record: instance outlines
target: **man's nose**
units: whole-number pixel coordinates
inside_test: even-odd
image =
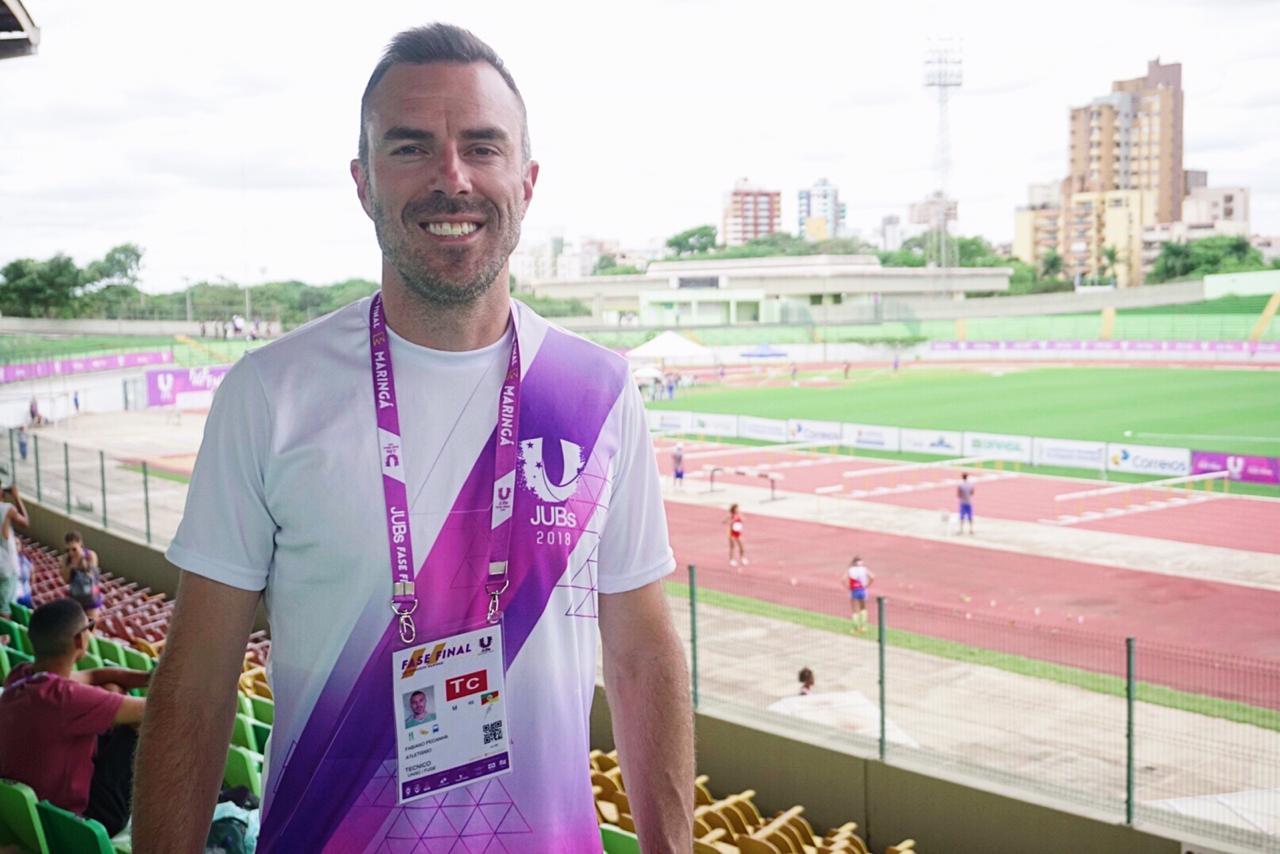
[[[455,145],[449,144],[441,147],[437,162],[437,167],[432,190],[451,196],[471,193],[472,189],[467,165]]]

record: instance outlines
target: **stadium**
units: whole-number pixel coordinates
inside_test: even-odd
[[[638,273],[511,280],[512,295],[570,332],[616,354],[641,397],[677,569],[662,584],[689,669],[697,751],[693,851],[703,854],[1100,852],[1235,854],[1280,850],[1280,321],[1280,270],[1226,270],[1156,286],[1071,288],[1012,295],[1010,266],[884,266],[873,253],[657,260]],[[0,486],[21,492],[27,524],[16,526],[22,594],[0,621],[0,682],[38,659],[40,608],[74,597],[66,534],[76,530],[100,562],[100,597],[76,670],[152,673],[165,655],[180,571],[164,557],[179,528],[217,391],[240,359],[375,289],[374,283],[355,279],[325,288],[196,286],[168,313],[105,303],[95,315],[0,316]],[[426,817],[396,803],[394,769],[378,768],[352,809],[381,834],[378,848],[332,835],[323,851],[520,851],[524,820],[512,796],[461,788]],[[270,762],[299,746],[279,739],[270,619],[261,601],[243,656],[215,827],[251,851]],[[138,854],[128,822],[120,832],[40,794],[37,783],[0,777],[0,854]],[[562,761],[587,769],[605,854],[641,851],[600,658],[586,746]],[[21,0],[0,0],[0,59],[34,55],[42,37]],[[599,618],[597,575],[561,571],[568,617]],[[565,440],[536,463],[550,489],[574,481],[573,446]],[[407,729],[435,718],[405,694]],[[404,661],[406,674],[438,662],[439,651]]]

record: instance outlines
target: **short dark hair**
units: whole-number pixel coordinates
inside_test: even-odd
[[[73,530],[67,532],[64,537],[64,544],[83,543],[82,535],[77,531]]]
[[[808,667],[803,667],[799,672],[798,678],[801,683],[807,683],[814,680],[814,672]]]
[[[86,627],[87,619],[83,608],[75,599],[61,598],[36,608],[31,615],[28,630],[35,657],[44,658],[63,656],[72,651],[76,635]]]
[[[485,61],[499,73],[519,103],[522,120],[522,158],[526,163],[532,156],[526,109],[523,98],[512,75],[496,52],[486,43],[467,30],[450,24],[435,23],[425,26],[412,28],[398,33],[389,43],[367,82],[361,101],[358,155],[360,162],[367,165],[369,145],[366,127],[371,96],[377,85],[393,65],[401,64],[423,65],[441,63],[468,64]]]
[[[416,690],[411,693],[410,698],[412,698],[421,695],[426,700],[426,694],[424,690]]]

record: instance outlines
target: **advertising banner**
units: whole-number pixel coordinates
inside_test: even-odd
[[[1246,455],[1231,455],[1220,452],[1192,451],[1192,473],[1196,474],[1220,471],[1227,471],[1231,480],[1245,482],[1280,486],[1280,458]]]
[[[964,432],[963,437],[963,457],[981,457],[1031,464],[1033,443],[1032,437],[1026,436],[972,432]]]
[[[207,408],[212,402],[213,393],[220,384],[230,367],[226,365],[185,369],[160,369],[146,372],[147,402],[148,407],[163,406],[176,406],[180,408]]]
[[[1088,340],[1083,343],[1086,350],[1113,351],[1121,350],[1124,342],[1109,340]]]
[[[693,414],[687,411],[671,410],[649,410],[650,430],[664,432],[689,433]]]
[[[838,445],[842,440],[842,425],[837,422],[802,419],[788,419],[788,434],[790,441],[799,442],[830,442]]]
[[[777,442],[786,442],[788,438],[788,422],[784,420],[760,418],[751,416],[739,416],[738,423],[738,437]]]
[[[962,347],[966,350],[983,351],[992,351],[1001,349],[1001,341],[968,341],[963,343]]]
[[[925,430],[904,428],[899,431],[901,451],[942,456],[957,457],[962,456],[963,440],[963,433],[954,431]]]
[[[952,341],[932,341],[930,345],[930,349],[936,351],[952,351],[960,349],[960,342]]]
[[[1106,444],[1102,442],[1044,438],[1035,438],[1033,444],[1033,461],[1035,465],[1055,466],[1099,470],[1106,469]]]
[[[842,425],[842,442],[845,446],[885,451],[896,452],[900,450],[900,437],[898,428],[872,425],[846,423]]]
[[[1044,342],[1037,340],[1014,340],[1004,342],[1004,349],[1009,350],[1039,350],[1044,348]]]
[[[738,433],[738,416],[729,414],[720,414],[698,413],[691,413],[691,428],[689,432],[694,434],[721,437],[736,437]]]
[[[0,382],[5,383],[56,376],[60,376],[173,363],[173,352],[167,350],[48,360],[4,365],[0,370]]]
[[[1084,342],[1077,340],[1052,340],[1045,342],[1047,349],[1062,351],[1076,351],[1081,350],[1084,346]]]
[[[1191,474],[1191,453],[1190,449],[1152,446],[1110,443],[1107,452],[1107,470],[1135,473],[1158,477],[1175,477]]]
[[[1202,351],[1205,347],[1206,342],[1201,341],[1183,340],[1169,341],[1165,343],[1166,349],[1171,351],[1180,352],[1197,352]]]
[[[1246,343],[1243,341],[1213,341],[1208,342],[1210,350],[1216,352],[1244,352]]]

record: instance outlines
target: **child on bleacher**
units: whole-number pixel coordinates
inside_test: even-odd
[[[61,568],[62,576],[69,588],[69,597],[79,602],[91,620],[98,620],[104,600],[103,596],[97,555],[94,551],[85,547],[80,532],[70,531],[63,537],[68,550],[62,557]]]

